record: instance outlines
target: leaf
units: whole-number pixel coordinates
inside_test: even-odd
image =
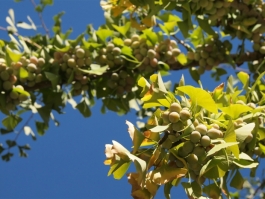
[[[214,113],[218,113],[216,104],[215,103],[210,94],[206,91],[200,88],[196,88],[192,86],[180,86],[182,87],[177,87],[177,91],[178,90],[188,95],[189,96],[192,103],[192,104],[196,106],[196,105],[200,106],[205,109],[209,111]]]
[[[152,28],[148,29],[143,30],[143,32],[149,41],[154,45],[156,45],[158,41],[158,37],[157,33],[153,32],[152,29]]]
[[[255,127],[255,123],[250,123],[248,124],[247,124],[235,130],[236,135],[237,139],[237,141],[241,143],[244,142],[244,141],[249,134],[251,134],[251,132],[254,128]]]
[[[148,129],[152,132],[157,133],[162,132],[168,129],[170,125],[171,124],[167,124],[169,125],[161,126],[158,125],[150,129]]]
[[[28,73],[27,70],[22,67],[20,67],[19,72],[19,77],[23,79],[27,78],[28,77]]]
[[[236,134],[234,129],[234,125],[231,119],[228,124],[228,125],[227,129],[224,135],[224,141],[228,143],[233,143],[237,141],[236,138]],[[239,158],[239,149],[238,145],[234,145],[227,147],[227,151],[231,151],[238,160]]]
[[[100,30],[96,31],[96,34],[100,39],[103,43],[107,41],[105,40],[109,37],[113,36],[113,31],[108,29],[98,29]]]
[[[46,72],[45,73],[46,78],[52,83],[53,90],[54,89],[57,87],[57,86],[59,78],[58,75],[52,74],[54,73]]]
[[[14,130],[17,125],[22,121],[22,118],[15,115],[10,115],[6,117],[2,120],[2,122],[3,126],[9,131]]]
[[[245,181],[240,172],[237,170],[237,171],[230,183],[230,186],[237,189],[241,190],[243,187],[243,185]]]
[[[235,145],[239,144],[237,143],[239,142],[228,142],[230,143],[226,143],[216,144],[207,154],[207,156],[210,156],[219,151],[222,149]]]
[[[188,38],[189,36],[189,32],[188,34],[189,28],[187,25],[187,21],[180,21],[178,22],[177,23],[177,24],[179,28],[182,33],[182,35],[185,37],[183,38]]]
[[[92,70],[88,70],[80,69],[81,68],[77,69],[85,73],[97,75],[101,75],[106,72],[109,67],[107,66],[101,67],[100,65],[96,64],[92,64],[90,65],[91,69]]]
[[[86,118],[91,116],[91,112],[87,103],[86,104],[86,100],[83,100],[83,101],[76,105],[75,108],[77,108],[82,115]]]
[[[227,160],[224,157],[220,156],[214,156],[213,159],[211,159],[201,168],[199,176],[204,176],[208,178],[213,179],[219,178],[224,176],[229,168]]]
[[[237,161],[236,159],[232,162],[241,168],[253,168],[257,167],[259,163],[254,162],[242,159],[238,160]]]
[[[247,92],[248,88],[249,80],[249,75],[246,73],[242,71],[240,71],[237,75],[237,76],[242,83],[244,87],[244,88]]]
[[[44,135],[46,130],[48,129],[48,125],[46,123],[37,121],[35,123],[37,131],[40,136],[43,136]]]
[[[208,21],[208,19],[204,19],[204,17],[205,16],[201,15],[197,17],[197,20],[199,25],[204,31],[210,35],[214,35],[216,34],[211,27]]]
[[[118,168],[116,166],[114,173],[113,171],[113,175],[114,179],[118,180],[122,178],[129,168],[131,163],[132,162],[123,162],[123,164],[119,165]]]
[[[133,152],[131,153],[135,154],[139,148],[141,144],[145,138],[145,136],[137,129],[136,129],[132,123],[126,120],[126,124],[128,125],[128,131],[133,142]]]
[[[12,61],[14,62],[18,62],[22,56],[23,54],[17,51],[11,49],[10,47],[6,46],[6,50],[7,54]]]
[[[171,167],[167,165],[164,165],[152,171],[148,174],[149,178],[154,182],[159,185],[165,184],[175,179],[184,177],[186,175],[187,171],[186,169],[182,168],[177,168]]]
[[[252,108],[246,105],[238,104],[231,104],[227,107],[218,108],[220,109],[220,110],[231,117],[231,119],[235,119],[239,118],[241,114],[248,112],[252,110]]]
[[[132,23],[128,22],[123,26],[118,26],[114,24],[111,25],[120,33],[125,37],[126,37],[126,34],[130,28],[131,24]]]
[[[178,55],[177,58],[178,62],[182,65],[184,66],[184,64],[185,66],[188,61],[186,56],[184,56],[186,55],[182,53]]]

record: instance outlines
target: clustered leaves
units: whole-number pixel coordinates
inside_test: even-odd
[[[265,138],[264,117],[265,106],[260,106],[259,101],[252,98],[255,94],[239,95],[245,88],[240,89],[234,86],[232,75],[225,91],[223,83],[212,92],[208,92],[200,88],[184,85],[177,87],[174,94],[166,90],[160,74],[150,76],[150,83],[144,78],[139,79],[138,85],[143,88],[141,95],[144,107],[158,107],[149,118],[142,131],[137,129],[127,120],[128,130],[133,143],[133,150],[129,151],[117,142],[113,140],[113,145],[107,144],[105,152],[107,157],[105,164],[111,166],[108,175],[113,175],[115,179],[120,179],[126,172],[133,161],[137,172],[127,174],[129,182],[132,186],[132,197],[137,198],[153,198],[160,186],[164,185],[164,191],[166,198],[170,198],[170,188],[181,184],[190,198],[218,198],[222,196],[230,197],[227,185],[240,190],[243,186],[244,180],[241,174],[240,169],[247,168],[255,170],[259,163],[260,158],[265,158],[264,142]],[[242,83],[248,81],[248,75],[242,72],[237,76],[245,77],[240,79]],[[257,85],[247,86],[247,91],[253,90]]]

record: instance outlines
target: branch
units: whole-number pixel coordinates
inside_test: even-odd
[[[49,29],[47,27],[42,16],[41,12],[38,12],[38,15],[41,22],[42,26],[43,27],[45,31],[47,36],[50,37]],[[31,0],[31,2],[33,5],[36,10],[36,8],[37,6],[34,0]]]

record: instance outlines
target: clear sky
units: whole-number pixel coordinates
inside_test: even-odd
[[[104,165],[105,156],[104,152],[106,144],[114,140],[118,141],[128,148],[131,148],[131,141],[127,132],[126,119],[136,124],[135,112],[123,116],[119,116],[115,113],[109,111],[104,116],[100,112],[101,102],[97,101],[95,106],[92,109],[92,117],[84,119],[77,110],[73,110],[69,104],[65,110],[66,114],[56,116],[60,122],[60,126],[56,127],[51,121],[50,128],[43,137],[37,136],[37,141],[32,141],[30,137],[21,134],[18,140],[19,144],[29,143],[31,147],[28,158],[20,158],[15,150],[15,155],[10,162],[0,162],[1,177],[0,184],[0,198],[26,198],[24,199],[37,198],[41,199],[48,198],[79,198],[120,199],[131,198],[130,194],[131,188],[127,181],[126,176],[120,181],[114,180],[113,177],[106,177],[109,167]],[[99,4],[99,0],[56,0],[53,6],[47,7],[44,13],[44,19],[49,29],[53,25],[52,17],[59,12],[65,11],[63,18],[63,29],[73,28],[72,38],[74,38],[85,30],[87,25],[92,23],[96,27],[104,23],[103,12]],[[29,0],[19,3],[15,3],[11,0],[1,1],[0,12],[0,26],[4,27],[8,26],[4,18],[8,15],[8,9],[13,8],[15,12],[16,21],[27,21],[27,14],[31,17],[40,30],[37,31],[43,31],[39,20]],[[187,84],[195,84],[189,77],[187,71],[173,72],[170,77],[166,77],[165,80],[172,79],[173,82],[177,82],[184,73]],[[204,87],[213,90],[219,83],[211,83],[208,72],[202,79]],[[182,188],[172,188],[172,198],[187,198]],[[3,30],[0,34],[0,39],[8,39],[7,35]],[[163,188],[161,188],[156,198],[163,198]],[[20,31],[25,35],[35,33],[31,31]],[[0,142],[6,141],[6,136],[1,136]],[[35,116],[30,124],[34,126],[34,121],[39,116]],[[28,114],[24,114],[24,120],[27,120]],[[131,170],[135,170],[132,166]]]

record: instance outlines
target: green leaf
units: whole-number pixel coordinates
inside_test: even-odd
[[[187,21],[181,21],[177,22],[177,24],[184,37],[187,38],[189,37],[189,32],[188,34],[189,30],[189,27],[187,25]]]
[[[163,126],[159,126],[159,125],[154,127],[150,129],[148,129],[152,132],[157,133],[162,132],[168,129],[170,125],[170,124]]]
[[[243,187],[243,185],[245,181],[240,172],[237,170],[237,171],[230,183],[230,186],[237,189],[241,190]]]
[[[238,104],[231,104],[227,107],[223,107],[219,108],[222,112],[230,116],[232,118],[230,119],[235,119],[239,118],[241,114],[245,113],[252,110],[252,108],[246,105]]]
[[[237,76],[242,83],[244,87],[244,88],[247,92],[248,88],[249,80],[249,75],[246,73],[242,71],[240,71],[237,75]]]
[[[44,106],[40,108],[37,108],[38,112],[45,123],[48,125],[50,117],[51,109],[51,108],[47,106]]]
[[[85,118],[86,118],[91,116],[91,112],[87,103],[86,104],[86,100],[83,100],[83,101],[79,103],[76,107]]]
[[[214,35],[216,34],[211,27],[208,21],[208,19],[204,19],[204,16],[202,15],[198,16],[197,15],[197,20],[199,25],[204,31],[210,35]]]
[[[113,36],[113,31],[108,29],[98,29],[100,30],[96,31],[96,34],[100,39],[103,43],[106,42],[106,39],[112,36]]]
[[[192,42],[193,46],[196,46],[204,44],[204,35],[202,30],[200,26],[198,26],[192,33],[190,36],[191,44]]]
[[[90,65],[91,69],[92,70],[88,70],[80,69],[81,68],[77,69],[85,73],[97,75],[101,75],[106,72],[109,67],[107,66],[101,67],[100,65],[96,64],[92,64]]]
[[[18,62],[22,56],[23,54],[15,50],[13,50],[10,48],[8,47],[10,46],[6,46],[6,50],[7,54],[9,57],[13,62]]]
[[[200,78],[200,76],[197,69],[194,67],[189,67],[189,72],[193,80],[197,83],[199,82]]]
[[[57,86],[59,78],[58,75],[52,74],[54,73],[46,72],[45,73],[46,78],[52,83],[53,90],[54,89],[57,87]]]
[[[185,64],[186,66],[187,60],[187,59],[185,55],[185,54],[182,53],[178,55],[177,58],[177,59],[180,64],[184,66]]]
[[[255,127],[255,123],[250,123],[248,124],[247,124],[235,130],[237,141],[241,143],[244,142],[244,141],[249,134],[251,134],[251,132],[254,128]]]
[[[241,168],[253,168],[257,167],[259,163],[254,162],[242,159],[238,160],[237,161],[236,159],[232,162]]]
[[[213,148],[207,153],[207,156],[210,156],[219,151],[222,149],[232,146],[236,145],[239,143],[237,142],[231,142],[227,143],[215,144]]]
[[[117,168],[116,166],[114,173],[113,171],[113,175],[114,179],[118,180],[122,178],[129,168],[131,163],[132,162],[125,162]]]
[[[171,199],[170,191],[173,186],[170,182],[168,184],[167,182],[164,186],[164,195],[166,199]]]
[[[20,67],[19,72],[19,77],[24,79],[28,77],[28,71],[22,67]]]
[[[131,26],[131,24],[132,23],[128,22],[123,26],[118,26],[114,24],[111,25],[120,33],[125,37],[126,37],[126,33],[127,33]]]
[[[206,91],[200,88],[196,88],[192,86],[180,86],[182,87],[177,87],[177,91],[178,90],[186,94],[190,97],[191,103],[195,106],[200,106],[205,109],[209,111],[214,113],[218,113],[217,107],[211,95]]]
[[[40,136],[43,136],[44,135],[46,130],[48,129],[48,125],[47,124],[42,122],[36,121],[35,123],[37,131]]]
[[[17,125],[22,121],[22,118],[19,117],[15,115],[10,115],[6,117],[2,120],[3,127],[4,126],[8,131],[14,130]]]
[[[224,176],[229,168],[228,163],[226,158],[221,156],[215,156],[207,162],[201,169],[200,171],[200,175],[198,176],[204,176],[208,178],[213,179],[219,178]]]
[[[153,32],[152,29],[152,28],[148,29],[143,30],[143,32],[149,41],[154,45],[156,45],[156,44],[158,41],[158,37],[157,33]]]
[[[237,141],[236,138],[236,134],[234,129],[234,125],[231,119],[228,124],[227,130],[226,131],[224,135],[224,141],[228,143],[229,143],[233,142],[232,143]],[[239,158],[239,150],[238,145],[232,145],[234,146],[227,147],[227,151],[231,151],[238,160]]]
[[[50,5],[53,5],[53,0],[42,0],[40,1],[41,3],[42,4],[45,6],[48,5],[52,6]]]
[[[30,94],[26,91],[20,88],[14,87],[16,88],[11,89],[14,91],[24,95],[30,97]]]

